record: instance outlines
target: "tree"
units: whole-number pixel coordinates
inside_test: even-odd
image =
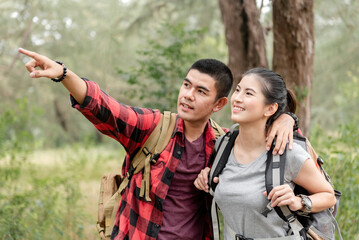
[[[303,131],[304,135],[309,136],[311,109],[311,97],[313,77],[314,45],[314,27],[313,0],[295,0],[291,1],[283,0],[273,0],[273,34],[274,38],[273,63],[273,70],[279,73],[286,80],[288,88],[293,89],[298,101],[298,107],[297,114],[300,120],[300,127]]]
[[[225,29],[226,40],[228,47],[228,65],[232,71],[234,76],[234,86],[237,85],[240,80],[243,73],[249,69],[255,67],[267,67],[267,62],[265,48],[265,41],[263,29],[259,20],[260,14],[256,4],[255,0],[219,0],[219,4]]]
[[[281,74],[289,87],[293,89],[298,99],[298,109],[297,114],[300,119],[300,126],[306,136],[309,134],[310,118],[310,105],[313,74],[314,41],[313,18],[313,0],[295,0],[291,1],[281,0],[273,0],[273,32],[274,38],[273,70]],[[219,3],[226,34],[226,39],[228,47],[228,64],[233,72],[235,79],[235,83],[238,83],[243,72],[254,67],[268,67],[266,56],[266,42],[264,38],[264,31],[260,21],[260,12],[257,7],[255,0],[219,0]]]

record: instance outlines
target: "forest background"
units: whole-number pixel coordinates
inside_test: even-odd
[[[100,177],[105,173],[121,168],[124,152],[118,143],[106,137],[102,137],[86,119],[70,106],[68,93],[62,86],[47,79],[30,79],[23,63],[29,60],[18,54],[16,49],[23,47],[62,61],[77,74],[99,83],[102,89],[122,103],[176,111],[175,106],[177,91],[188,68],[198,58],[215,58],[229,63],[229,55],[226,36],[218,0],[195,1],[185,0],[180,1],[120,0],[97,1],[19,0],[0,0],[0,178],[0,239],[98,239],[95,226]],[[359,133],[357,125],[359,118],[359,29],[359,2],[354,0],[334,1],[315,0],[313,9],[315,47],[311,101],[310,126],[306,129],[313,145],[325,161],[325,168],[332,178],[336,188],[342,192],[338,220],[344,239],[359,239],[359,157],[358,153]],[[273,40],[272,1],[257,1],[265,42],[267,66],[272,69],[272,58],[275,54]],[[225,127],[231,126],[229,106],[213,116]]]

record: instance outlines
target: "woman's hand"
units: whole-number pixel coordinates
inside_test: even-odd
[[[287,205],[292,211],[296,211],[302,209],[302,202],[300,197],[295,196],[293,191],[288,184],[283,184],[272,189],[268,196],[266,192],[264,192],[264,195],[268,197],[269,200],[271,200],[271,207],[280,206],[278,207]]]
[[[200,173],[199,173],[197,178],[195,179],[194,184],[195,185],[197,189],[202,190],[206,192],[209,192],[208,178],[210,170],[209,166],[204,169],[202,169]],[[220,178],[216,177],[212,180],[216,183],[218,183],[219,179]]]

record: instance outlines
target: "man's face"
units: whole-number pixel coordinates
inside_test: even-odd
[[[179,116],[186,122],[193,124],[199,123],[200,124],[207,122],[212,113],[217,111],[222,108],[218,108],[218,101],[216,101],[217,91],[215,87],[215,81],[212,77],[207,74],[202,73],[195,69],[191,69],[184,80],[179,92],[178,100],[177,105],[177,111]]]

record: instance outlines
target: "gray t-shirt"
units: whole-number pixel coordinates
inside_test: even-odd
[[[215,190],[214,198],[220,208],[226,222],[235,232],[251,238],[278,237],[287,236],[288,226],[277,214],[273,209],[266,218],[261,214],[268,203],[267,198],[262,194],[265,190],[265,174],[267,151],[263,152],[258,158],[249,164],[241,164],[236,161],[232,150],[227,165],[219,176],[219,182]],[[294,186],[292,181],[296,179],[298,173],[303,164],[310,156],[299,144],[293,143],[293,150],[287,150],[287,158],[285,172],[285,183],[289,184],[293,189]],[[225,240],[231,239],[225,232]]]

